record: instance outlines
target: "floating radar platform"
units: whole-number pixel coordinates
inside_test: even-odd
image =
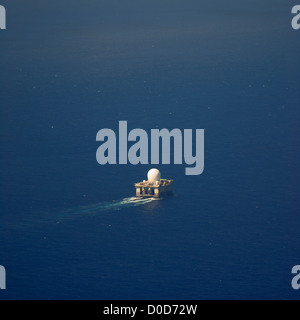
[[[144,180],[143,182],[139,182],[134,184],[136,189],[136,196],[139,197],[154,197],[158,198],[168,194],[172,194],[172,188],[173,180],[163,179],[161,179],[161,174],[159,170],[155,169],[151,169],[148,173],[147,178],[148,176],[148,181]]]

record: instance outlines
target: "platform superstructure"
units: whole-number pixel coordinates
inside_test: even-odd
[[[154,197],[158,198],[168,194],[172,194],[172,188],[173,180],[165,179],[161,179],[161,176],[160,172],[156,169],[151,169],[148,173],[148,180],[143,180],[145,181],[135,183],[134,185],[136,189],[136,196],[139,197]]]

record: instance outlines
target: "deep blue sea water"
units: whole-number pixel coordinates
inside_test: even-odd
[[[291,9],[296,1],[199,1],[193,0],[69,1],[2,1],[7,11],[7,30],[0,30],[0,263],[6,267],[8,289],[0,291],[0,299],[299,299],[300,293],[291,288],[292,266],[300,264],[300,227],[299,210],[300,172],[299,115],[300,101],[300,32],[291,28]],[[205,170],[201,176],[185,176],[185,165],[158,165],[163,177],[175,179],[174,196],[161,200],[135,202],[133,182],[145,179],[151,165],[99,165],[96,161],[96,133],[103,128],[112,128],[117,133],[119,120],[128,120],[128,129],[143,128],[149,132],[153,128],[205,129]]]

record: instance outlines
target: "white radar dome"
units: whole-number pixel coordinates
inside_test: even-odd
[[[160,180],[161,178],[161,174],[159,170],[157,169],[152,169],[150,170],[149,170],[147,175],[149,183],[150,182],[155,182]]]

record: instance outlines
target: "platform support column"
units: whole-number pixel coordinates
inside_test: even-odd
[[[140,195],[140,191],[141,191],[139,187],[136,187],[136,196],[139,197]]]

